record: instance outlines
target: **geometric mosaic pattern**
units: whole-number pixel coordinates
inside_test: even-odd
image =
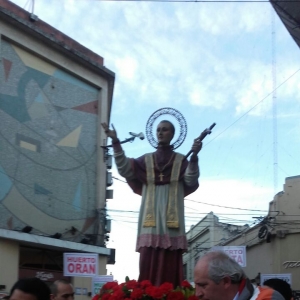
[[[80,125],[61,140],[55,145],[67,147],[74,147],[76,148],[78,145],[81,131],[82,125]]]
[[[97,139],[98,97],[99,91],[81,79],[60,69],[30,52],[2,39],[0,52],[2,56],[0,62],[0,227],[12,229],[28,225],[43,234],[51,234],[64,231],[72,226],[78,229],[78,233],[93,231],[91,226],[95,223],[96,192],[95,188],[96,174],[96,156],[95,147]]]

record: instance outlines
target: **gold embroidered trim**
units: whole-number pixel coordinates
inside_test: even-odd
[[[179,179],[182,160],[182,155],[178,153],[177,153],[174,160],[171,174],[169,191],[169,195],[167,213],[167,227],[170,228],[179,228],[179,224],[178,205],[178,181]]]
[[[183,155],[176,153],[176,155],[173,163],[170,181],[169,194],[168,204],[167,211],[167,220],[166,220],[168,228],[179,228],[178,202],[178,183]],[[143,227],[156,227],[155,210],[155,178],[154,163],[152,154],[146,154],[145,159],[147,178],[148,187],[147,188],[146,199],[145,216],[144,220]]]
[[[155,176],[153,159],[152,154],[146,154],[145,157],[146,170],[147,180],[148,188],[147,186],[146,201],[146,205],[145,209],[146,209],[143,227],[154,227],[156,226],[155,215]]]

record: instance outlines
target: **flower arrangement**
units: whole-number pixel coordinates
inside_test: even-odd
[[[147,300],[199,300],[195,295],[195,290],[188,281],[184,280],[181,285],[174,289],[173,284],[167,282],[160,285],[159,287],[153,286],[151,282],[147,280],[140,282],[135,281],[137,280],[130,280],[126,276],[125,282],[120,284],[116,281],[112,282],[108,282],[104,284],[99,293],[100,294],[95,295],[92,300]]]

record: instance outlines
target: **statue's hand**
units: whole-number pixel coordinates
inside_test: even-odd
[[[102,126],[107,136],[111,138],[113,142],[116,142],[118,140],[117,133],[115,128],[112,123],[112,128],[114,129],[109,129],[109,127],[105,122],[100,124],[102,125]]]
[[[201,149],[202,147],[202,143],[203,142],[199,141],[199,139],[195,139],[191,149],[193,151],[193,155],[196,156],[197,156],[197,155]]]

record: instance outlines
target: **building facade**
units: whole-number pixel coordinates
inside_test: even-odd
[[[0,284],[6,292],[20,276],[38,275],[50,281],[62,276],[62,252],[91,252],[99,254],[101,274],[106,274],[105,269],[107,258],[110,254],[110,250],[105,248],[105,239],[107,180],[106,154],[102,147],[105,143],[105,136],[101,128],[101,122],[109,122],[111,109],[115,74],[103,66],[103,57],[94,53],[33,15],[7,0],[0,0],[0,270],[8,270],[10,276],[0,271]],[[89,283],[84,279],[71,279],[76,287],[77,281],[86,288]]]
[[[300,176],[295,176],[286,178],[283,190],[275,195],[273,201],[270,202],[268,215],[262,219],[260,223],[229,240],[222,244],[225,246],[236,246],[245,245],[246,249],[247,265],[245,269],[246,274],[252,279],[256,278],[259,283],[260,274],[290,274],[292,286],[293,290],[300,291],[300,245],[299,241],[300,237]]]
[[[236,235],[247,228],[248,228],[248,225],[240,226],[219,222],[218,217],[212,212],[208,214],[187,232],[188,247],[188,251],[183,254],[184,278],[193,283],[194,271],[194,267],[199,258],[210,249],[214,246],[219,244],[224,241]]]

